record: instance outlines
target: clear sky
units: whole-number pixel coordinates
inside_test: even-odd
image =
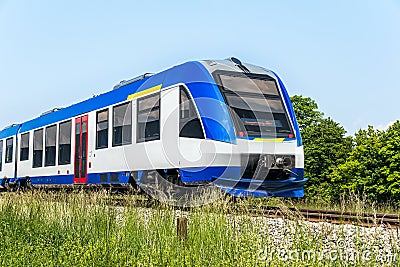
[[[399,98],[400,94],[400,0],[352,1],[143,1],[43,1],[0,0],[0,96],[1,102],[0,129],[10,124],[31,119],[52,108],[66,106],[110,89],[121,80],[130,78],[146,72],[157,72],[171,66],[191,60],[204,59],[222,59],[232,56],[239,57],[242,61],[269,68],[277,72],[284,81],[291,95],[300,94],[315,99],[324,113],[343,125],[350,134],[370,124],[382,128],[400,118]]]

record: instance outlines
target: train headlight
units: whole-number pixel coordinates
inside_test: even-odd
[[[275,159],[275,166],[279,168],[288,168],[292,167],[293,162],[290,156],[280,156]]]
[[[276,157],[275,163],[277,167],[282,168],[284,165],[284,159],[280,157],[278,157],[277,159]]]
[[[292,165],[292,161],[290,157],[286,157],[285,156],[283,165],[286,167],[288,167]]]

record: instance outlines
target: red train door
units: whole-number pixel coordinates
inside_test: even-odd
[[[83,116],[75,119],[75,147],[74,170],[74,183],[81,184],[87,183],[87,162],[88,140],[88,114]]]

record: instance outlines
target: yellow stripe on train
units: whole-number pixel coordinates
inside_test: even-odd
[[[127,98],[127,100],[131,100],[131,99],[135,98],[148,94],[158,91],[162,88],[162,84],[160,84],[155,86],[144,90],[130,95]]]
[[[261,142],[284,142],[285,138],[254,138],[254,141]]]

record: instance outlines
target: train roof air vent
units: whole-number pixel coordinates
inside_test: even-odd
[[[41,117],[52,113],[60,110],[64,108],[54,108],[52,109],[42,113],[40,116]]]
[[[12,124],[10,125],[9,125],[3,128],[3,130],[6,130],[18,125],[19,124]]]
[[[155,74],[153,73],[145,73],[143,74],[128,80],[123,80],[119,83],[113,87],[113,90],[117,89],[121,87],[132,83],[146,78],[151,76]]]

